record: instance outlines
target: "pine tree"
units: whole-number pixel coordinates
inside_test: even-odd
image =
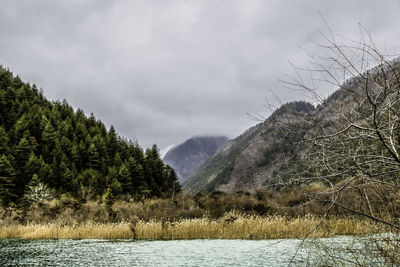
[[[150,183],[150,187],[153,196],[157,196],[157,197],[161,196],[164,180],[164,165],[160,157],[159,150],[157,146],[153,145],[151,149],[147,149],[146,151],[146,155],[145,159],[147,170],[149,173],[151,178]]]
[[[134,191],[136,195],[140,195],[144,194],[144,192],[149,190],[149,187],[147,182],[146,181],[145,177],[144,170],[141,164],[139,164],[132,156],[129,160],[129,167],[131,175],[133,190]]]
[[[33,176],[38,174],[41,168],[42,164],[42,163],[38,157],[32,152],[31,153],[27,162],[26,165],[25,169],[27,177],[31,180]],[[32,181],[27,182],[29,183]]]
[[[66,155],[64,153],[63,155],[60,163],[59,170],[59,183],[58,187],[64,192],[70,192],[73,190],[73,186],[74,172],[70,167],[69,161]]]
[[[80,121],[78,121],[76,125],[75,134],[79,141],[85,140],[88,134],[86,127],[84,123]]]
[[[129,163],[125,161],[121,166],[118,173],[118,180],[119,180],[122,187],[122,191],[125,193],[131,193],[133,190],[133,186],[131,180],[131,175],[129,165]]]
[[[16,109],[16,101],[15,103],[16,96],[14,87],[8,86],[6,86],[6,90],[4,95],[5,103],[5,104],[3,108],[4,114],[3,113],[4,119],[4,126],[6,130],[7,130],[11,129],[18,117]]]
[[[71,154],[72,147],[72,143],[71,142],[66,136],[62,136],[61,139],[60,143],[62,151],[67,154]]]
[[[54,147],[56,141],[56,137],[55,130],[50,121],[47,121],[47,123],[42,133],[41,139],[43,143],[42,144],[42,156],[43,154],[45,160],[50,162],[52,159],[51,153]]]
[[[15,126],[15,132],[17,137],[21,138],[25,132],[25,131],[29,130],[30,126],[29,120],[29,116],[27,113],[23,113],[22,117],[21,117],[16,121]]]
[[[21,115],[26,113],[29,112],[30,108],[30,105],[26,98],[24,99],[23,100],[20,106],[19,105],[19,109],[18,111],[20,117]]]
[[[42,134],[42,141],[43,141],[49,146],[53,146],[55,142],[56,137],[55,132],[55,130],[53,126],[49,120],[46,125]]]
[[[122,193],[123,192],[123,188],[120,182],[115,178],[114,178],[111,183],[110,187],[112,191],[112,192],[114,195],[118,195]]]
[[[31,178],[27,175],[26,165],[30,157],[30,155],[32,151],[30,145],[28,141],[24,136],[19,142],[14,151],[13,155],[14,159],[13,163],[16,177],[15,181],[18,189],[17,192],[18,195],[22,195],[25,189],[25,187],[29,182]]]
[[[109,150],[109,153],[111,157],[114,157],[115,155],[118,151],[118,141],[116,133],[114,127],[111,125],[110,129],[107,135],[106,142],[107,146]]]
[[[107,147],[105,141],[105,139],[98,133],[93,137],[92,141],[95,145],[95,147],[98,153],[99,160],[99,164],[98,168],[100,169],[103,174],[107,173],[108,167],[109,166],[111,165],[111,159],[108,154]]]
[[[116,168],[118,167],[112,166],[107,168],[107,174],[105,182],[107,185],[111,184],[111,181],[115,178],[119,179],[119,169]]]
[[[42,157],[41,156],[39,160],[40,162],[40,169],[38,175],[40,181],[53,187],[54,187],[54,182],[53,184],[54,178],[54,174],[52,168],[46,163],[44,161]]]
[[[71,149],[71,159],[73,163],[78,164],[79,162],[79,148],[77,144],[75,143],[74,143]]]
[[[121,166],[122,162],[121,158],[119,153],[117,152],[114,157],[113,164],[115,166],[119,168]]]
[[[93,188],[94,192],[99,195],[103,192],[107,185],[103,179],[102,181],[102,175],[97,171],[93,169],[86,169],[80,173],[77,178],[78,179],[78,183],[79,185],[88,187]]]
[[[88,162],[87,166],[90,168],[95,169],[99,169],[100,163],[99,155],[97,151],[96,147],[92,142],[89,146],[87,153],[88,157]]]
[[[72,140],[74,135],[74,131],[71,120],[68,116],[64,121],[61,122],[58,128],[60,130],[58,130],[62,136],[70,140]]]
[[[15,159],[15,167],[20,170],[24,169],[25,167],[25,165],[29,158],[31,151],[31,147],[27,139],[28,138],[23,137],[19,142],[17,146],[15,147],[13,155]]]
[[[154,161],[152,158],[150,149],[146,149],[143,167],[143,170],[144,176],[148,185],[148,189],[151,193],[151,195],[156,196],[159,191],[155,182],[154,175]]]
[[[3,205],[6,206],[11,202],[15,201],[17,198],[17,194],[16,192],[17,188],[14,179],[15,175],[14,170],[11,164],[5,155],[0,156],[0,199]]]
[[[4,125],[6,121],[6,117],[7,113],[6,112],[6,105],[7,105],[5,97],[5,92],[4,90],[0,90],[0,125]],[[1,85],[2,81],[1,78],[2,76],[0,76],[0,89],[2,89]],[[1,71],[0,70],[0,75],[1,75]]]
[[[6,132],[4,128],[5,127],[0,126],[0,155],[5,154],[7,154],[8,150],[8,137]]]
[[[163,189],[163,192],[168,194],[173,197],[175,194],[181,191],[181,187],[178,181],[178,178],[174,169],[169,166],[170,165],[165,165],[164,172],[165,181]]]
[[[82,140],[81,140],[78,146],[78,161],[79,161],[77,166],[79,170],[85,169],[84,168],[84,167],[87,161],[87,154],[86,156],[87,148],[85,142]]]

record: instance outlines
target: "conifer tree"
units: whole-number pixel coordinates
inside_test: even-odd
[[[38,157],[32,152],[31,153],[27,162],[25,166],[25,170],[28,180],[32,180],[32,178],[33,176],[38,174],[42,166],[42,163]],[[30,183],[31,181],[27,182]]]
[[[0,91],[0,125],[5,125],[6,117],[7,113],[6,112],[6,106],[5,91],[1,90]],[[1,84],[2,82],[1,78],[2,76],[0,76],[0,82]],[[2,88],[0,83],[0,88],[0,89]],[[1,71],[0,74],[1,75]]]
[[[162,188],[163,188],[164,170],[164,165],[160,157],[159,151],[157,146],[153,145],[151,149],[147,149],[146,152],[146,158],[145,156],[146,165],[149,177],[151,177],[150,183],[150,187],[153,196],[161,196]]]
[[[77,144],[75,142],[72,146],[71,151],[71,159],[73,163],[78,164],[79,162],[79,149]]]
[[[64,192],[69,192],[73,190],[73,184],[74,174],[73,170],[70,169],[70,165],[67,157],[64,153],[63,155],[59,165],[59,179],[58,183],[59,183],[58,187]]]
[[[46,125],[42,134],[42,141],[44,141],[46,145],[51,146],[51,148],[54,144],[56,139],[55,130],[53,126],[49,120]]]
[[[119,169],[115,166],[109,166],[107,171],[107,175],[105,181],[106,184],[111,184],[111,181],[115,178],[119,179],[120,175],[119,177]]]
[[[25,167],[25,165],[29,158],[31,152],[31,148],[29,143],[27,139],[24,136],[19,142],[17,146],[15,147],[13,155],[15,159],[14,161],[15,163],[15,167],[20,170],[24,169]]]
[[[88,162],[87,166],[90,168],[94,169],[98,169],[100,165],[99,155],[97,151],[96,147],[92,142],[89,146],[87,153],[88,155]]]
[[[16,177],[15,181],[17,188],[17,193],[19,196],[23,195],[23,194],[26,184],[30,182],[28,181],[32,178],[28,176],[26,169],[26,165],[29,159],[31,153],[31,149],[30,145],[28,141],[25,137],[23,137],[15,148],[14,150],[13,157],[14,158],[13,163]]]
[[[111,124],[110,129],[107,135],[106,142],[108,149],[109,147],[109,152],[112,157],[118,152],[118,142],[116,133],[114,128]]]
[[[118,178],[122,187],[122,191],[125,193],[131,193],[133,190],[131,179],[131,175],[129,163],[126,160],[121,166],[118,173]]]
[[[5,154],[7,154],[8,150],[8,137],[6,132],[4,128],[5,127],[0,126],[0,155]]]
[[[44,183],[54,187],[54,182],[53,184],[54,178],[54,174],[52,168],[46,163],[44,161],[42,157],[41,156],[39,160],[40,164],[40,167],[38,175],[40,181]]]
[[[0,156],[0,199],[3,204],[3,205],[7,205],[11,202],[15,201],[17,199],[17,195],[16,191],[17,189],[14,179],[15,175],[14,170],[11,164],[5,155]]]
[[[171,195],[172,197],[177,193],[181,191],[181,187],[178,181],[178,178],[175,171],[168,165],[166,165],[164,171],[164,175],[165,175],[163,191]]]
[[[80,121],[78,121],[76,125],[75,133],[78,139],[81,140],[85,140],[86,136],[87,138],[88,133],[86,127],[84,123]],[[77,114],[78,116],[78,113]]]
[[[121,166],[122,162],[119,152],[117,152],[114,157],[113,164],[114,166],[119,167]]]
[[[132,183],[134,190],[134,191],[136,195],[140,195],[144,192],[149,190],[149,187],[146,181],[143,168],[141,164],[139,164],[132,156],[129,160],[129,167],[131,175]]]
[[[50,162],[52,159],[51,153],[54,147],[56,140],[55,130],[50,121],[47,121],[47,123],[42,133],[41,139],[43,143],[42,144],[42,154],[44,157],[44,159]]]
[[[123,192],[123,188],[120,182],[115,178],[113,178],[110,186],[111,189],[113,194],[116,195],[118,195],[122,193]]]
[[[26,131],[30,128],[29,117],[27,113],[23,113],[22,117],[21,117],[16,121],[15,126],[15,133],[17,137],[21,138],[25,132]]]

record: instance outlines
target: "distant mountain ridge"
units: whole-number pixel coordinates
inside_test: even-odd
[[[225,136],[194,136],[183,143],[179,145],[175,146],[168,150],[163,159],[164,162],[172,167],[176,171],[178,178],[181,183],[185,181],[195,170],[209,158],[212,157],[221,146],[228,142],[229,139]]]

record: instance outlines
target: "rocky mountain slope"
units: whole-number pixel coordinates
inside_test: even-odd
[[[164,162],[172,167],[177,173],[180,182],[184,182],[195,170],[209,158],[213,156],[218,149],[227,142],[228,142],[228,138],[224,136],[196,136],[187,140],[183,143],[179,145],[174,147],[167,152],[163,159]]]
[[[285,162],[289,158],[288,153],[292,148],[290,144],[299,140],[304,137],[304,132],[302,122],[298,121],[298,117],[306,116],[314,111],[313,105],[305,102],[293,102],[283,106],[272,114],[267,120],[247,130],[238,137],[230,141],[218,150],[216,154],[205,162],[188,180],[183,183],[184,190],[193,191],[214,191],[216,190],[228,192],[241,191],[250,191],[251,189],[260,187],[273,176],[280,166],[277,162]],[[295,131],[291,131],[283,127],[287,124],[294,128],[299,128]]]
[[[370,68],[363,57],[361,65],[353,64],[340,47],[336,47],[337,57],[332,58],[330,68],[321,68],[322,77],[309,85],[302,79],[294,79],[287,83],[297,89],[306,90],[322,101],[316,107],[309,103],[299,101],[285,104],[273,112],[271,116],[261,123],[249,129],[223,146],[183,183],[183,188],[189,192],[212,191],[222,191],[227,192],[246,191],[253,192],[262,187],[286,187],[291,185],[318,182],[331,186],[345,179],[372,177],[391,180],[399,173],[400,167],[400,93],[400,57],[387,60],[374,49],[368,51],[372,57],[371,62],[376,67]],[[314,94],[317,87],[321,86],[320,82],[330,88],[335,85],[338,89],[325,100]],[[365,47],[354,47],[354,51],[366,54]]]
[[[314,143],[307,141],[317,136],[340,131],[344,125],[349,125],[353,122],[365,124],[367,116],[372,116],[368,109],[368,101],[365,92],[365,79],[356,77],[346,81],[339,89],[330,96],[321,104],[316,107],[309,103],[303,102],[296,102],[288,103],[279,108],[268,118],[263,122],[249,129],[238,137],[230,141],[218,150],[216,154],[205,162],[196,172],[183,183],[183,188],[187,191],[195,192],[202,191],[222,191],[226,192],[245,191],[253,191],[258,188],[268,185],[278,186],[303,173],[310,176],[311,171],[315,177],[323,173],[322,168],[310,166],[310,160],[303,160],[311,158],[320,152],[315,150]],[[379,87],[375,85],[383,82],[378,70],[372,69],[369,76],[371,93]],[[395,61],[392,67],[400,70],[399,62]]]

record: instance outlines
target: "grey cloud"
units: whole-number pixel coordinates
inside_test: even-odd
[[[255,123],[245,113],[264,114],[270,112],[263,106],[265,97],[270,97],[269,89],[273,89],[283,102],[306,98],[303,92],[283,90],[275,77],[292,71],[288,63],[289,60],[300,66],[307,64],[307,58],[300,46],[310,49],[319,49],[309,40],[322,41],[317,29],[324,30],[325,26],[318,13],[322,14],[335,32],[358,39],[358,22],[371,29],[377,44],[389,50],[398,49],[400,43],[399,20],[400,3],[394,0],[383,3],[375,1],[322,1],[314,0],[302,1],[278,0],[268,1],[256,0],[154,1],[150,0],[134,1],[97,1],[93,0],[55,1],[50,0],[22,1],[0,0],[0,62],[30,82],[38,84],[50,99],[66,99],[76,108],[81,107],[88,113],[93,112],[109,126],[113,124],[120,133],[127,138],[136,139],[146,147],[156,142],[162,149],[197,134],[226,134],[232,138]]]

